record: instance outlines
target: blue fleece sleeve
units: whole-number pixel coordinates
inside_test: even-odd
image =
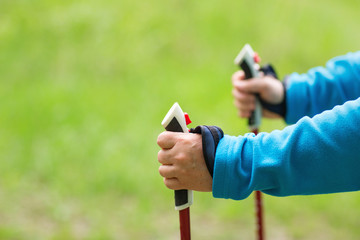
[[[349,53],[346,55],[334,58],[327,62],[326,67],[317,67],[310,70],[305,74],[292,73],[286,80],[287,91],[286,96],[287,105],[285,121],[289,124],[297,122],[301,117],[306,116],[311,117],[326,110],[332,109],[335,105],[340,105],[349,100],[357,99],[360,95],[360,51],[355,53]]]
[[[213,196],[219,198],[229,198],[237,200],[246,198],[252,191],[259,190],[265,193],[276,196],[299,195],[318,194],[360,190],[360,97],[356,100],[350,101],[329,111],[319,114],[312,118],[304,117],[294,125],[289,126],[284,129],[258,135],[248,134],[244,136],[234,137],[226,135],[219,143],[216,154],[213,181]]]

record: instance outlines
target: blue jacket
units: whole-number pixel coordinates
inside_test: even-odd
[[[287,84],[287,114],[285,118],[287,123],[295,123],[280,131],[276,130],[270,133],[261,133],[256,136],[252,134],[236,137],[225,135],[219,143],[216,153],[213,180],[213,196],[219,198],[244,199],[256,189],[271,195],[279,196],[330,193],[360,190],[360,51],[331,59],[324,67],[313,68],[306,74],[293,73],[289,76]]]

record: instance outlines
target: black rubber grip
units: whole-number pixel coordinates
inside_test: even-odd
[[[248,79],[253,78],[253,77],[250,67],[246,61],[242,61],[240,64],[240,66],[244,72],[245,74],[245,79]]]
[[[181,206],[188,203],[188,190],[175,190],[175,196],[174,194],[175,200],[175,205],[176,207]],[[181,126],[175,117],[170,121],[170,123],[164,128],[168,131],[177,132],[183,132],[183,130]]]
[[[254,77],[250,68],[250,67],[246,61],[242,61],[240,64],[240,66],[244,72],[245,74],[245,79],[249,79]],[[248,124],[249,126],[253,126],[255,123],[255,115],[253,111],[252,113],[248,120]]]
[[[176,190],[174,191],[175,205],[177,207],[184,205],[188,203],[188,190],[184,190],[186,189],[182,190]]]
[[[181,126],[175,117],[170,121],[170,123],[164,128],[168,131],[177,132],[183,132],[183,130]]]

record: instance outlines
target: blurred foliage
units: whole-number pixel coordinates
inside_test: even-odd
[[[246,133],[246,120],[238,119],[232,103],[230,77],[237,69],[233,64],[233,59],[244,44],[249,42],[260,54],[264,62],[273,62],[282,78],[293,71],[304,72],[314,66],[323,65],[329,58],[360,49],[359,14],[360,3],[354,0],[336,1],[285,0],[265,1],[194,1],[178,0],[122,1],[106,0],[100,1],[0,0],[0,239],[178,239],[177,213],[173,209],[173,193],[164,187],[158,172],[156,136],[162,131],[160,122],[170,106],[176,101],[191,115],[194,124],[209,124],[221,126],[227,134],[236,135]],[[281,198],[265,197],[267,234],[270,239],[357,239],[360,233],[358,226],[360,196],[357,192],[331,195]],[[254,239],[253,202],[251,198],[240,202],[212,198],[211,193],[196,193],[192,214],[193,239]],[[284,122],[264,120],[263,132],[284,128]]]

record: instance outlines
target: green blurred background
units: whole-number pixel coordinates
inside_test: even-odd
[[[232,61],[244,44],[249,42],[260,54],[264,62],[273,62],[281,78],[294,71],[303,72],[314,66],[323,65],[329,58],[360,49],[359,12],[360,2],[355,0],[302,0],[247,1],[241,0],[206,1],[168,0],[131,1],[127,0],[64,0],[60,1],[42,0],[0,0],[0,239],[179,239],[178,218],[173,205],[173,192],[165,188],[158,173],[156,137],[163,130],[160,122],[173,103],[177,100],[184,110],[190,113],[194,127],[198,124],[220,125],[227,134],[236,135],[247,133],[246,121],[239,119],[232,103],[230,76],[237,69]],[[359,192],[330,195],[280,198],[265,196],[267,239],[359,239],[360,197]],[[191,210],[193,239],[255,239],[255,230],[253,199],[238,201],[214,199],[210,193],[195,193],[195,202]],[[281,121],[264,121],[263,132],[282,128],[286,125]]]

